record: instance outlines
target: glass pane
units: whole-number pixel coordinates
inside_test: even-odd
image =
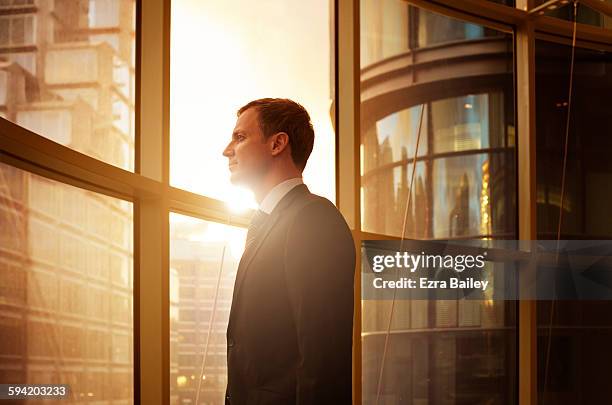
[[[0,163],[0,283],[0,379],[0,383],[39,384],[69,384],[71,388],[69,403],[97,402],[133,404],[133,208],[131,203],[56,182]]]
[[[420,104],[412,107],[397,111],[376,121],[375,125],[368,126],[368,130],[364,135],[364,150],[369,153],[363,155],[364,163],[364,169],[366,173],[394,162],[401,162],[415,157],[415,151],[417,157],[426,155],[428,151],[428,132],[427,105]],[[416,149],[420,126],[420,139],[418,139],[418,152]]]
[[[405,227],[405,237],[421,239],[512,238],[516,236],[516,187],[512,35],[414,7],[407,7],[405,2],[362,0],[361,17],[361,174],[362,230],[384,235],[400,236]],[[445,404],[468,403],[510,404],[516,402],[516,306],[514,302],[482,301],[426,301],[397,299],[393,305],[390,301],[362,300],[362,394],[364,404],[384,403]],[[413,172],[419,112],[424,111],[414,179],[410,188]]]
[[[439,153],[502,147],[506,146],[506,135],[504,125],[504,103],[503,93],[497,93],[469,95],[440,100],[432,102],[432,125],[434,144],[433,148],[435,153]]]
[[[380,61],[374,66],[362,66],[361,97],[362,102],[361,119],[362,230],[399,237],[403,226],[417,137],[420,138],[417,156],[419,163],[413,186],[413,203],[406,218],[406,237],[430,238],[511,237],[515,234],[515,143],[512,70],[512,36],[484,27],[471,24],[413,7],[408,10],[417,27],[411,32],[412,38],[423,37],[428,30],[437,36],[430,41],[447,43],[443,48],[414,50],[429,62],[421,64],[408,57],[409,49],[395,58]],[[474,37],[465,34],[471,31],[479,31],[496,50],[483,55],[481,46],[473,42]],[[384,33],[372,25],[369,33],[362,32],[362,43],[376,37],[385,43]],[[403,14],[390,15],[390,26],[405,24]],[[458,51],[479,57],[474,63],[456,57]],[[388,3],[372,3],[367,8],[385,12]],[[499,58],[505,61],[503,66],[499,64]]]
[[[427,403],[442,404],[475,403],[509,404],[516,401],[515,387],[512,381],[516,350],[515,342],[516,306],[513,302],[462,300],[456,301],[438,300],[434,301],[398,299],[393,302],[389,300],[362,300],[362,318],[363,404],[370,404],[381,403]],[[381,368],[383,372],[379,393],[378,384]],[[391,332],[386,343],[387,329]]]
[[[226,349],[226,332],[231,304],[235,276],[246,238],[246,229],[210,222],[172,213],[170,219],[170,345],[171,368],[170,373],[171,404],[218,404],[224,402],[227,380]]]
[[[568,149],[561,232],[560,239],[612,239],[612,219],[608,211],[612,204],[612,162],[609,152],[612,148],[612,117],[610,113],[612,106],[612,52],[576,48]],[[539,301],[537,309],[538,331],[538,384],[539,402],[562,404],[589,403],[605,403],[612,395],[612,386],[602,379],[612,360],[612,349],[609,344],[612,339],[612,303],[608,301]],[[544,41],[536,41],[536,103],[537,147],[536,151],[537,195],[537,234],[539,239],[556,239],[561,205],[561,184],[567,116],[571,47]]]
[[[408,30],[409,6],[408,2],[401,0],[360,0],[360,25],[361,35],[360,48],[361,66],[365,67],[387,58],[404,53],[409,50],[408,37]]]
[[[464,41],[477,40],[485,37],[498,36],[504,36],[500,32],[486,27],[452,18],[423,9],[413,8],[417,23],[411,34],[415,37],[415,42],[419,48],[457,41]]]
[[[31,6],[31,1],[12,2],[5,7],[0,6],[0,46],[5,46],[0,55],[0,99],[0,110],[2,117],[63,145],[100,160],[130,171],[134,170],[134,117],[135,89],[134,84],[135,0],[39,0],[36,7]],[[121,74],[115,73],[121,68]]]
[[[494,154],[473,154],[454,157],[438,158],[433,161],[432,185],[433,212],[433,237],[437,239],[457,238],[476,239],[486,237],[513,238],[515,226],[515,203],[512,199],[512,195],[515,191],[515,180],[514,155],[510,153],[496,153]]]
[[[612,17],[594,10],[583,4],[579,3],[576,12],[576,19],[578,23],[596,26],[606,29],[612,29]],[[572,2],[566,1],[561,1],[561,4],[558,3],[552,4],[548,7],[540,12],[540,15],[545,15],[570,21],[574,21],[574,7]],[[539,6],[547,2],[545,0],[536,0],[534,5]],[[607,4],[608,9],[612,4],[612,0],[598,0]]]
[[[361,14],[360,13],[361,35],[360,51],[362,69],[378,62],[392,57],[399,58],[413,50],[456,41],[479,40],[487,37],[504,36],[500,32],[489,28],[448,17],[423,9],[410,6],[405,0],[360,0]],[[511,2],[502,0],[496,2],[504,4]]]
[[[246,0],[189,0],[172,3],[171,68],[171,160],[170,172],[172,185],[225,201],[248,201],[248,205],[256,206],[251,194],[230,184],[227,160],[221,153],[229,141],[236,121],[236,110],[251,100],[264,97],[290,98],[302,104],[310,114],[315,132],[314,148],[304,173],[305,181],[312,191],[335,202],[335,138],[333,124],[334,109],[333,2],[329,0],[301,1],[274,0],[263,3]]]
[[[608,239],[612,237],[612,220],[607,210],[612,204],[612,163],[608,153],[612,147],[612,117],[609,112],[612,107],[612,52],[576,48],[569,136],[562,230],[561,239]],[[571,47],[538,40],[536,49],[537,133],[537,201],[538,239],[556,239],[561,197],[561,184],[568,105],[568,94]]]
[[[363,230],[370,232],[377,232],[400,237],[404,228],[404,237],[422,239],[429,236],[426,212],[429,208],[430,201],[429,190],[424,186],[429,183],[425,162],[417,162],[416,170],[412,162],[411,163],[392,166],[369,172],[362,180],[362,205],[368,207],[363,216]],[[412,194],[409,201],[409,191],[412,182]]]

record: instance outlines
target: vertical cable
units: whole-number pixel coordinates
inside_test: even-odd
[[[407,217],[409,210],[413,188],[413,183],[416,170],[418,150],[420,141],[421,131],[424,113],[425,104],[423,103],[421,106],[415,150],[413,160],[413,168],[408,193],[408,197],[404,214],[400,244],[400,251],[403,250],[407,221]],[[381,365],[377,383],[376,405],[378,405],[382,387],[382,382],[387,351],[393,314],[394,310],[397,289],[394,289],[390,312],[389,319],[385,336]],[[396,266],[396,274],[399,270]]]
[[[573,30],[569,77],[568,104],[565,133],[562,173],[561,184],[561,191],[559,209],[559,218],[557,230],[556,257],[555,262],[558,266],[560,241],[561,235],[563,214],[567,163],[570,124],[572,100],[573,80],[575,57],[576,38],[577,26],[577,14],[578,0],[573,1]],[[548,331],[543,392],[543,404],[546,400],[547,388],[550,362],[550,358],[552,339],[552,330],[555,308],[555,289],[556,283],[553,277],[553,298],[551,304]]]
[[[199,377],[198,382],[195,400],[195,405],[199,405],[199,398],[201,387],[202,382],[204,375],[205,368],[205,364],[212,335],[212,330],[215,320],[216,309],[218,300],[220,282],[223,268],[225,255],[227,244],[226,242],[223,247],[220,265],[217,280],[211,316],[211,319],[209,325],[206,342],[203,355],[201,369]]]

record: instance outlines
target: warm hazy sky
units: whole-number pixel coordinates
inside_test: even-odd
[[[237,109],[250,100],[263,97],[288,97],[303,104],[311,114],[316,134],[315,146],[305,173],[305,181],[313,191],[334,201],[334,140],[329,111],[331,100],[330,37],[330,11],[329,0],[259,0],[179,0],[172,3],[171,76],[171,181],[173,185],[230,202],[234,206],[256,206],[251,194],[230,185],[226,159],[221,154],[229,139],[235,123]]]

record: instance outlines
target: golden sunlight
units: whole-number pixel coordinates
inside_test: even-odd
[[[170,169],[172,185],[225,201],[233,211],[239,211],[257,206],[251,192],[230,185],[226,159],[221,154],[229,139],[236,119],[236,110],[250,100],[263,97],[282,97],[294,99],[304,105],[311,115],[316,135],[315,146],[304,174],[305,182],[312,191],[335,202],[335,143],[330,111],[333,97],[332,43],[331,6],[329,0],[303,1],[274,0],[258,2],[244,0],[218,1],[184,0],[173,5],[171,27],[171,165]]]

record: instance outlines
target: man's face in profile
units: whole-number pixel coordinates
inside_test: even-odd
[[[258,112],[256,108],[250,108],[241,114],[238,118],[232,135],[232,139],[223,152],[223,155],[228,158],[231,183],[237,185],[243,185],[251,188],[255,185],[263,178],[269,167],[272,157],[267,144],[264,139],[258,120]]]

